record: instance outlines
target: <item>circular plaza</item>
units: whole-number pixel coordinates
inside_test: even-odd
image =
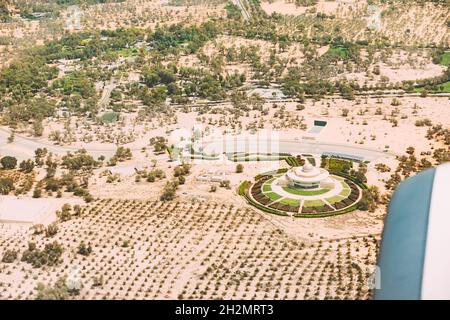
[[[308,162],[302,166],[294,167],[290,169],[281,169],[275,172],[271,172],[263,174],[257,177],[254,183],[248,181],[242,185],[240,192],[247,200],[251,204],[264,211],[277,214],[294,216],[299,217],[328,216],[335,215],[355,210],[357,203],[361,200],[362,194],[362,190],[360,186],[349,178],[335,174],[330,174],[326,169],[315,167]]]

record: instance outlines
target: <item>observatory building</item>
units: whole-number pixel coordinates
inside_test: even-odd
[[[335,186],[335,180],[331,178],[328,171],[324,169],[315,167],[308,162],[301,167],[296,167],[291,169],[283,176],[279,180],[279,184],[291,187],[291,188],[308,189],[322,188],[325,189],[333,189]]]

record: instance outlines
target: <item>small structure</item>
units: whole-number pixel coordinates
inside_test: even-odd
[[[204,173],[196,177],[197,181],[206,182],[216,182],[220,183],[224,182],[228,180],[226,172],[219,170],[216,171],[210,170],[206,173]]]
[[[328,171],[324,169],[315,167],[307,161],[304,166],[300,167],[295,167],[291,169],[283,176],[279,180],[279,184],[287,186],[294,188],[305,189],[313,189],[317,188],[330,189],[334,188],[336,182],[330,176]]]

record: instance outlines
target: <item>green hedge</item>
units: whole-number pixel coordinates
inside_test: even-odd
[[[357,182],[353,177],[347,174],[341,173],[343,172],[331,171],[330,169],[329,173],[346,178],[346,179],[350,180],[359,186],[363,189],[368,189],[367,185],[364,183]]]
[[[285,157],[285,161],[288,162],[286,163],[292,167],[296,167],[300,166],[300,164],[297,158],[295,157],[287,157],[286,159]]]

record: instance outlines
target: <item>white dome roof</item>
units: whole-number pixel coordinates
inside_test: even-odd
[[[291,180],[299,182],[319,182],[324,180],[328,178],[329,174],[327,170],[319,168],[312,166],[309,162],[303,166],[291,169],[286,173],[286,177]]]

